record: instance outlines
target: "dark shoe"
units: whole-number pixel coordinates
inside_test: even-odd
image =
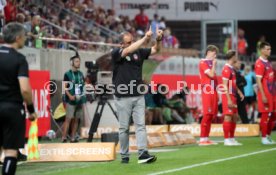
[[[23,154],[19,151],[18,152],[17,160],[20,161],[27,161],[27,156]]]
[[[153,155],[151,155],[147,152],[149,151],[146,151],[144,152],[139,156],[138,161],[139,164],[144,163],[152,163],[156,161],[157,159],[157,157]]]
[[[125,164],[129,163],[129,157],[124,157],[126,158],[122,158],[121,163]]]
[[[62,139],[62,143],[67,143],[67,139]]]

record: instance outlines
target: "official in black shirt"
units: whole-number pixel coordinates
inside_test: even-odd
[[[119,120],[120,125],[119,129],[120,151],[122,159],[122,163],[129,163],[129,126],[131,117],[133,117],[134,124],[136,128],[136,135],[138,151],[139,156],[138,159],[138,163],[151,163],[155,161],[156,157],[148,153],[147,146],[147,138],[145,124],[145,101],[144,96],[142,92],[144,88],[138,88],[142,83],[142,68],[144,60],[147,59],[151,55],[156,53],[160,50],[163,31],[157,29],[157,34],[156,43],[153,47],[149,48],[141,48],[143,44],[149,41],[153,33],[152,34],[151,27],[146,33],[146,35],[141,39],[133,43],[133,36],[129,33],[123,33],[120,38],[121,44],[121,48],[115,49],[112,52],[113,76],[113,83],[115,86],[115,103]],[[139,93],[139,89],[141,90]]]
[[[237,103],[238,113],[243,124],[248,124],[249,122],[247,115],[246,106],[246,101],[240,99],[239,94],[237,97]],[[238,61],[234,64],[234,68],[236,75],[236,84],[237,86],[241,91],[244,95],[244,86],[246,86],[246,81],[243,75],[241,75],[240,68],[240,61]]]
[[[23,105],[23,101],[25,101],[27,106],[28,112],[30,113],[29,118],[31,121],[36,119],[37,117],[33,106],[31,89],[29,81],[28,65],[25,56],[16,51],[23,47],[25,42],[25,31],[23,25],[16,23],[10,23],[4,27],[3,32],[3,37],[5,44],[0,47],[0,147],[2,147],[5,155],[2,171],[2,175],[10,175],[15,174],[16,169],[17,157],[17,149],[24,147],[25,127],[25,109]]]

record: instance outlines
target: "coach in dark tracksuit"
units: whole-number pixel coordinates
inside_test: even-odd
[[[4,27],[3,32],[3,37],[5,44],[0,47],[0,148],[2,147],[5,156],[2,169],[2,175],[11,175],[15,174],[17,161],[17,150],[24,147],[25,129],[25,109],[23,105],[23,101],[25,101],[27,106],[28,112],[30,113],[29,118],[31,121],[37,118],[34,108],[32,100],[32,94],[30,85],[29,81],[28,66],[25,56],[16,51],[23,47],[25,43],[25,31],[23,25],[16,23],[10,23]]]

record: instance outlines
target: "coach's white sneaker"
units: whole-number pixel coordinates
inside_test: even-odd
[[[262,144],[265,145],[271,145],[272,144],[267,137],[262,137]]]

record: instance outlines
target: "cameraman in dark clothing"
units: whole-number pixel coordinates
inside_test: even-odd
[[[241,91],[244,95],[244,85],[245,87],[247,83],[243,75],[241,75],[240,69],[241,65],[240,61],[237,61],[234,66],[235,74],[236,72],[236,84],[237,86]],[[238,113],[243,124],[248,124],[249,122],[247,115],[246,107],[246,103],[245,100],[241,100],[239,96],[237,96],[237,103]]]

